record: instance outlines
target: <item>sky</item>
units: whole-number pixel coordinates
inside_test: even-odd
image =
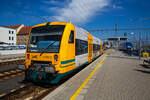
[[[150,0],[1,0],[0,13],[0,25],[8,25],[23,24],[27,26],[30,26],[38,24],[45,22],[58,21],[64,21],[71,22],[77,26],[83,27],[87,30],[96,29],[111,29],[115,27],[115,23],[117,23],[119,28],[138,27],[138,20],[141,19],[150,18],[150,12],[149,14],[150,4]],[[145,20],[143,21],[142,22],[142,27],[147,27],[150,25],[150,21],[149,20]],[[129,19],[136,19],[133,21],[129,21]]]

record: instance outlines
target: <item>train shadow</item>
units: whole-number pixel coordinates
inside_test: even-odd
[[[150,69],[150,66],[145,64],[140,64],[141,67],[148,69]]]
[[[150,74],[150,71],[143,70],[135,69],[134,70],[136,71],[147,74]]]

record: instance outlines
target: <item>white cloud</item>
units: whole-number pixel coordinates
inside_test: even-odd
[[[48,4],[59,6],[65,5],[65,4],[69,2],[67,0],[64,2],[63,2],[59,0],[44,0],[43,3]]]
[[[58,9],[54,11],[56,11],[56,16],[52,16],[55,17],[56,20],[61,21],[70,21],[77,24],[81,24],[86,22],[90,20],[92,16],[93,17],[95,14],[96,16],[98,12],[100,14],[104,11],[104,7],[108,6],[109,5],[109,1],[111,0],[73,0],[70,2],[62,8],[58,8],[60,9],[56,8]],[[55,1],[57,0],[52,0]]]
[[[55,4],[59,3],[59,1],[53,0],[47,0],[49,1],[46,0],[42,2],[45,2],[43,3],[51,4]]]
[[[123,9],[123,7],[122,6],[112,5],[112,8],[117,9]]]
[[[52,8],[48,8],[48,10],[52,11],[56,11],[60,8],[58,7],[50,7]]]

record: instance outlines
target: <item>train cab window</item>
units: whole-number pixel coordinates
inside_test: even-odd
[[[31,33],[29,40],[28,49],[27,47],[28,51],[32,52],[36,52],[43,53],[41,52],[54,53],[58,53],[60,49],[60,42],[62,38],[62,35],[64,31],[65,27],[65,25],[46,25],[48,26],[43,26],[32,28]]]
[[[69,39],[69,43],[74,43],[74,31],[71,31]]]

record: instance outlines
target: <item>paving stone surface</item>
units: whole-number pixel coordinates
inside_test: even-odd
[[[138,57],[128,56],[119,51],[114,50],[110,50],[107,57],[104,62],[99,68],[94,75],[88,82],[77,97],[76,100],[150,100],[150,66],[148,66],[142,65],[142,61],[138,61]],[[90,73],[96,66],[100,62],[101,58],[99,58],[93,63],[69,80],[68,81],[46,97],[45,96],[44,100],[67,100],[71,97],[84,81]],[[65,88],[60,88],[60,87],[64,87]]]

